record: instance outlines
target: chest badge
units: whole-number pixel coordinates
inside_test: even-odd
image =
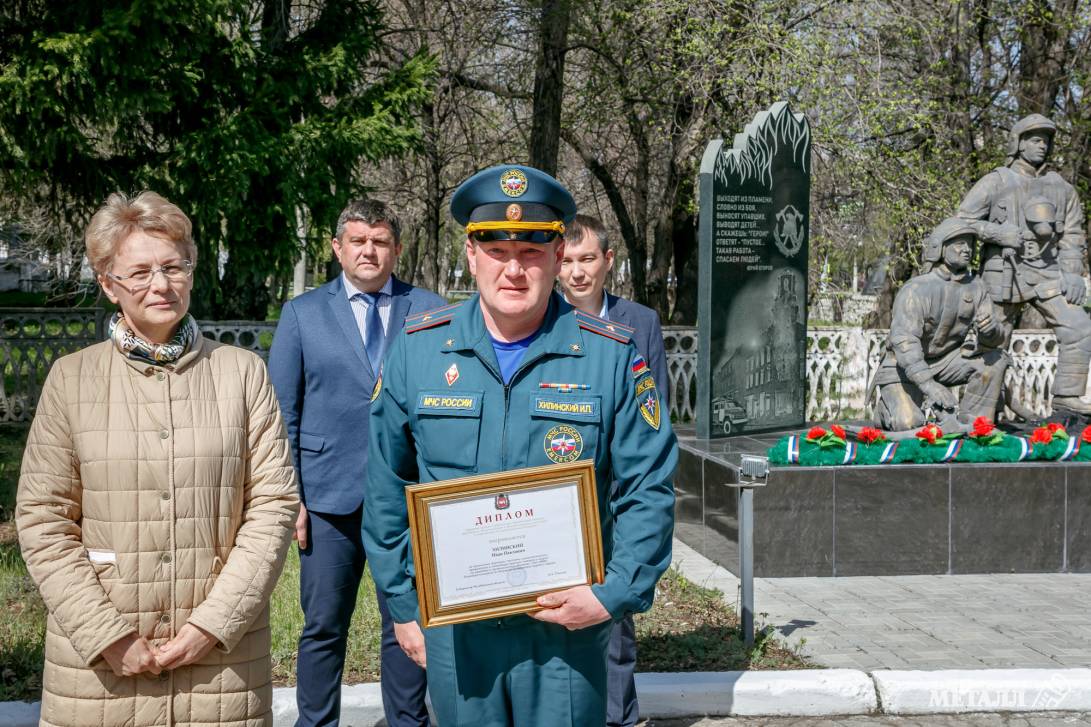
[[[445,378],[448,386],[452,386],[459,378],[459,372],[457,364],[453,363],[445,372]]]
[[[580,434],[574,427],[567,425],[559,425],[550,429],[545,436],[543,444],[546,455],[552,461],[556,463],[568,463],[577,460],[583,451],[583,440]]]

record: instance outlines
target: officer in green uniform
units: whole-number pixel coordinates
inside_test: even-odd
[[[649,367],[630,340],[630,329],[572,309],[552,288],[563,256],[563,229],[577,212],[571,194],[552,177],[533,168],[511,165],[483,170],[463,183],[451,199],[452,216],[467,229],[466,256],[479,291],[471,300],[410,318],[389,351],[372,402],[368,491],[364,511],[364,542],[376,584],[386,595],[400,645],[427,670],[431,699],[441,725],[597,726],[605,723],[606,657],[611,622],[651,607],[656,582],[670,563],[677,444]],[[606,566],[605,582],[544,595],[535,614],[433,628],[421,634],[404,488],[410,484],[577,460],[594,461]],[[619,484],[611,498],[610,482]]]

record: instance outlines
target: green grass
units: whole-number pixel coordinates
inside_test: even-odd
[[[788,649],[775,638],[771,627],[762,628],[756,635],[755,643],[749,647],[743,642],[736,612],[725,603],[722,592],[701,587],[689,581],[676,568],[670,568],[659,583],[653,608],[635,617],[637,636],[637,671],[653,672],[750,670],[803,668],[811,665],[794,650]]]
[[[13,425],[0,425],[0,701],[36,698],[41,686],[41,667],[43,660],[45,609],[37,590],[27,572],[18,548],[13,519],[19,467],[28,427]]]
[[[22,453],[29,427],[22,425],[0,425],[0,542],[3,542],[3,524],[13,519],[15,499]]]
[[[755,645],[747,648],[740,640],[736,616],[718,591],[698,587],[672,568],[659,583],[653,609],[636,617],[639,671],[702,671],[748,669],[795,668],[809,666],[798,654],[781,646],[766,629],[761,632]],[[19,465],[27,431],[25,426],[0,426],[0,701],[37,699],[40,691],[45,619],[45,608],[19,554],[13,518]],[[299,605],[299,551],[293,542],[282,575],[271,597],[271,616],[273,675],[278,686],[294,684],[297,642],[304,620]],[[345,683],[377,681],[379,673],[380,622],[370,575],[365,573],[351,627],[344,678]]]
[[[297,545],[292,543],[284,570],[271,599],[271,626],[273,673],[275,683],[282,685],[294,684],[297,643],[303,624],[303,615],[299,605],[299,558]],[[345,683],[377,681],[379,676],[380,619],[374,595],[374,586],[369,573],[365,571],[350,629],[344,678]]]
[[[37,699],[41,686],[41,671],[43,660],[45,609],[36,589],[27,572],[13,538],[14,529],[9,526],[6,530],[0,530],[0,538],[8,541],[0,543],[0,701]]]

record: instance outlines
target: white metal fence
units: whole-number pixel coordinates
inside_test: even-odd
[[[56,358],[104,338],[104,313],[97,309],[0,309],[0,423],[30,421],[46,373]],[[807,420],[823,420],[869,416],[872,402],[867,387],[880,361],[887,331],[854,327],[812,327],[807,332]],[[1013,362],[1005,375],[1008,387],[1026,407],[1043,416],[1049,412],[1047,395],[1055,373],[1056,341],[1051,331],[1015,331],[1010,350]],[[670,413],[676,421],[691,421],[695,418],[698,335],[697,328],[668,326],[663,329],[670,388]],[[200,321],[205,336],[251,350],[266,358],[277,323],[266,321]]]

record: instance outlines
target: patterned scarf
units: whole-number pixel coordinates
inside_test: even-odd
[[[123,315],[119,310],[110,320],[108,333],[118,350],[132,359],[158,365],[173,363],[188,351],[200,332],[196,322],[191,315],[186,314],[174,335],[169,342],[162,344],[149,343],[135,334],[125,320]]]

